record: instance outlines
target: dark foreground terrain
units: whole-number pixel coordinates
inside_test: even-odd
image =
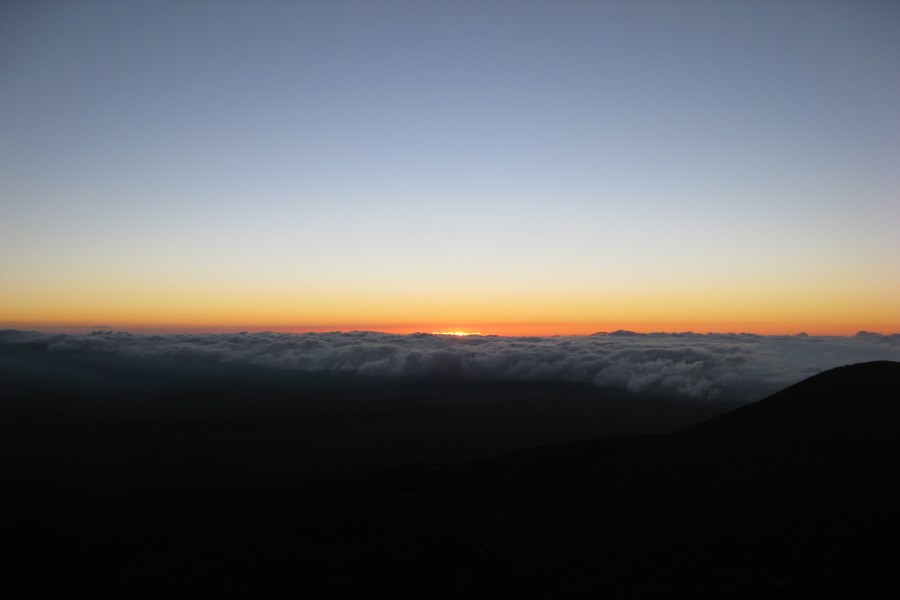
[[[6,393],[2,411],[2,542],[13,558],[3,564],[5,597],[316,597],[453,598],[457,597],[764,598],[829,594],[875,597],[885,581],[894,587],[900,494],[894,490],[900,456],[900,362],[865,363],[827,371],[761,401],[668,434],[710,416],[713,409],[574,386],[540,385],[305,381],[302,385],[268,372],[229,372],[227,368],[188,365],[162,375],[150,365],[82,364],[77,356],[47,357],[18,354],[1,361]]]

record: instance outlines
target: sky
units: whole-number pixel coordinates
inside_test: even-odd
[[[900,330],[900,3],[884,1],[455,2],[84,2],[3,3],[0,11],[0,326],[27,328],[112,327],[143,331],[471,331],[509,335],[583,334],[616,330],[838,334]]]

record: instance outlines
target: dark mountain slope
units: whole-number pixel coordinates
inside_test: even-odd
[[[848,366],[822,373],[764,400],[671,435],[622,437],[533,448],[475,464],[397,468],[363,479],[324,474],[312,476],[280,470],[211,475],[197,468],[160,472],[149,462],[122,462],[112,480],[81,463],[70,467],[91,485],[41,489],[42,507],[20,507],[16,518],[30,520],[38,543],[22,544],[18,583],[24,596],[64,592],[90,593],[91,597],[430,597],[791,598],[826,594],[878,597],[878,584],[892,583],[898,533],[896,481],[900,456],[900,363],[879,362]],[[81,499],[53,493],[79,491]]]
[[[387,589],[455,589],[458,594],[501,590],[515,594],[593,596],[602,590],[614,597],[791,597],[813,593],[874,594],[878,582],[888,581],[898,554],[893,540],[900,531],[895,510],[900,497],[895,488],[900,456],[900,364],[883,362],[842,367],[819,375],[757,403],[670,436],[620,438],[532,449],[478,465],[395,473],[357,495],[348,512],[362,511],[354,536],[372,523],[390,523],[362,539],[378,541],[357,560],[368,567],[369,586],[381,582]],[[385,548],[406,548],[405,552],[385,552]]]
[[[835,368],[793,385],[767,398],[714,418],[688,429],[681,434],[699,439],[727,438],[732,445],[737,438],[746,442],[764,439],[769,442],[800,444],[828,438],[830,442],[884,443],[885,439],[896,433],[900,414],[900,362],[878,361]]]

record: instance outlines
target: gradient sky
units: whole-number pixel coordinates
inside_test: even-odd
[[[900,328],[900,2],[489,2],[40,2],[4,3],[0,9],[0,325],[221,329],[370,329],[394,331],[474,329],[488,333],[586,333],[610,329],[839,333]]]

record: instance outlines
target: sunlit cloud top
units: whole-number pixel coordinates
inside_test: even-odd
[[[545,337],[517,337],[434,335],[428,334],[398,335],[370,332],[286,334],[275,333],[198,335],[140,335],[102,330],[87,334],[55,334],[8,330],[0,332],[0,348],[8,358],[24,352],[73,353],[102,362],[105,357],[124,357],[138,360],[173,361],[180,365],[211,362],[228,364],[236,368],[254,367],[290,370],[302,374],[320,374],[394,380],[463,381],[518,381],[579,383],[699,401],[745,402],[758,399],[823,370],[850,363],[877,360],[900,360],[900,336],[862,332],[854,337],[792,336],[763,336],[744,334],[641,334],[625,331],[593,336]]]

